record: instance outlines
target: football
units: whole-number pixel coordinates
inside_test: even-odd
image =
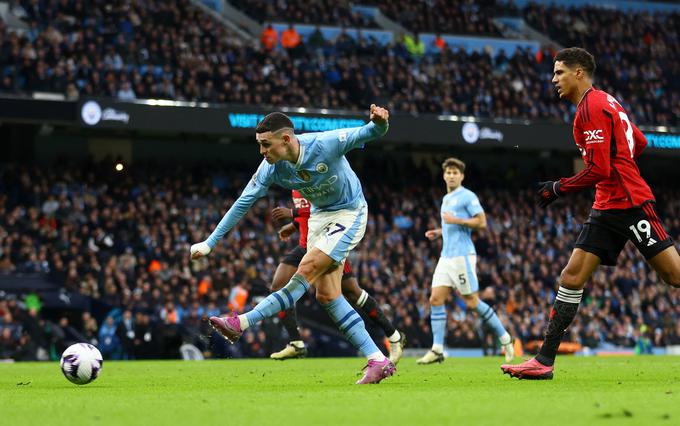
[[[87,384],[95,380],[102,368],[103,360],[101,353],[95,346],[87,343],[78,343],[70,346],[63,352],[60,363],[62,372],[67,379],[75,384],[82,385]]]

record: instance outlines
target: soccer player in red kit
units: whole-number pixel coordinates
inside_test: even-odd
[[[535,358],[518,365],[505,364],[500,367],[505,374],[522,379],[552,379],[555,359],[562,338],[577,312],[585,284],[599,264],[613,266],[627,241],[631,240],[649,263],[666,283],[674,287],[680,287],[680,257],[671,239],[665,231],[655,209],[655,199],[648,185],[641,176],[635,161],[647,144],[646,138],[638,128],[631,123],[625,111],[613,96],[593,87],[592,80],[596,62],[591,54],[580,48],[568,48],[559,51],[555,58],[553,82],[561,99],[569,100],[577,106],[573,127],[573,136],[585,163],[585,169],[572,177],[542,183],[538,195],[538,206],[545,207],[564,194],[595,187],[595,202],[578,238],[568,263],[560,275],[558,292],[549,316],[549,322],[542,347]]]
[[[293,219],[292,223],[285,224],[278,233],[284,241],[299,230],[299,245],[285,256],[275,272],[271,288],[273,292],[283,287],[291,279],[307,250],[308,222],[311,204],[296,190],[292,190],[293,209],[278,207],[272,210],[272,218],[276,221],[281,221]],[[405,343],[405,335],[397,330],[386,317],[375,299],[360,287],[350,267],[349,259],[344,264],[341,286],[342,294],[357,311],[365,313],[367,317],[381,327],[390,343],[390,360],[396,365],[402,356]],[[295,305],[283,312],[282,321],[289,335],[290,341],[285,348],[278,352],[271,354],[272,359],[281,360],[292,358],[304,357],[307,351],[300,335],[297,322]]]

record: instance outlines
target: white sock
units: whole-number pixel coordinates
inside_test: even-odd
[[[358,307],[363,307],[368,298],[368,293],[364,290],[362,290],[362,292],[356,303]]]
[[[304,342],[301,340],[298,340],[294,341],[290,341],[289,343],[293,346],[297,348],[304,348]]]
[[[238,316],[240,323],[240,327],[242,331],[246,330],[250,325],[246,316],[244,315],[240,315]]]
[[[367,355],[368,360],[374,360],[380,362],[384,361],[386,358],[383,354],[383,353],[379,351],[368,355],[368,357]]]
[[[438,353],[443,353],[444,348],[443,345],[437,344],[433,344],[431,350]]]
[[[507,331],[504,335],[499,338],[501,345],[505,345],[511,343],[512,341],[511,337]]]
[[[388,337],[388,339],[390,342],[391,343],[396,343],[400,341],[401,340],[401,336],[399,332],[400,331],[395,330],[395,331],[392,335]]]

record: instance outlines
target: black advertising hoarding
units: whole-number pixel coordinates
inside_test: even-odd
[[[79,127],[83,129],[113,129],[125,131],[152,131],[157,133],[237,136],[253,135],[255,126],[270,110],[256,107],[156,100],[143,100],[126,102],[109,99],[86,99],[78,101],[58,101],[0,97],[0,122],[25,122],[39,124],[61,124]],[[494,147],[522,149],[576,150],[572,135],[572,127],[567,124],[535,123],[517,120],[475,120],[469,117],[425,115],[391,114],[390,130],[385,138],[386,142],[415,145],[464,146],[472,148],[490,148]],[[280,108],[290,116],[299,132],[321,131],[338,128],[359,126],[367,121],[367,113],[315,110],[300,108]],[[649,148],[657,152],[680,153],[680,130],[658,127],[644,132],[649,142]]]
[[[0,97],[0,122],[5,121],[9,122],[30,123],[72,124],[76,123],[77,103],[72,101],[52,100],[38,100],[29,98],[11,97]]]
[[[96,128],[161,131],[198,134],[233,135],[253,134],[256,124],[270,111],[251,107],[211,106],[207,104],[195,103],[191,104],[159,101],[121,102],[106,100],[87,100],[80,103],[79,121],[84,128]],[[418,117],[405,114],[392,114],[386,141],[409,144],[452,145],[490,147],[565,149],[573,149],[570,126],[562,124],[512,124],[467,120],[456,117],[427,115]],[[310,111],[301,107],[283,109],[291,118],[299,132],[320,131],[361,125],[367,121],[367,114],[343,114],[320,110]]]

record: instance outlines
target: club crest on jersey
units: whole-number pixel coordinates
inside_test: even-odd
[[[309,172],[305,170],[301,170],[297,172],[297,174],[300,178],[306,182],[308,182],[311,180],[311,176]]]
[[[324,163],[320,163],[316,165],[316,171],[319,173],[327,173],[328,171],[328,166]]]

